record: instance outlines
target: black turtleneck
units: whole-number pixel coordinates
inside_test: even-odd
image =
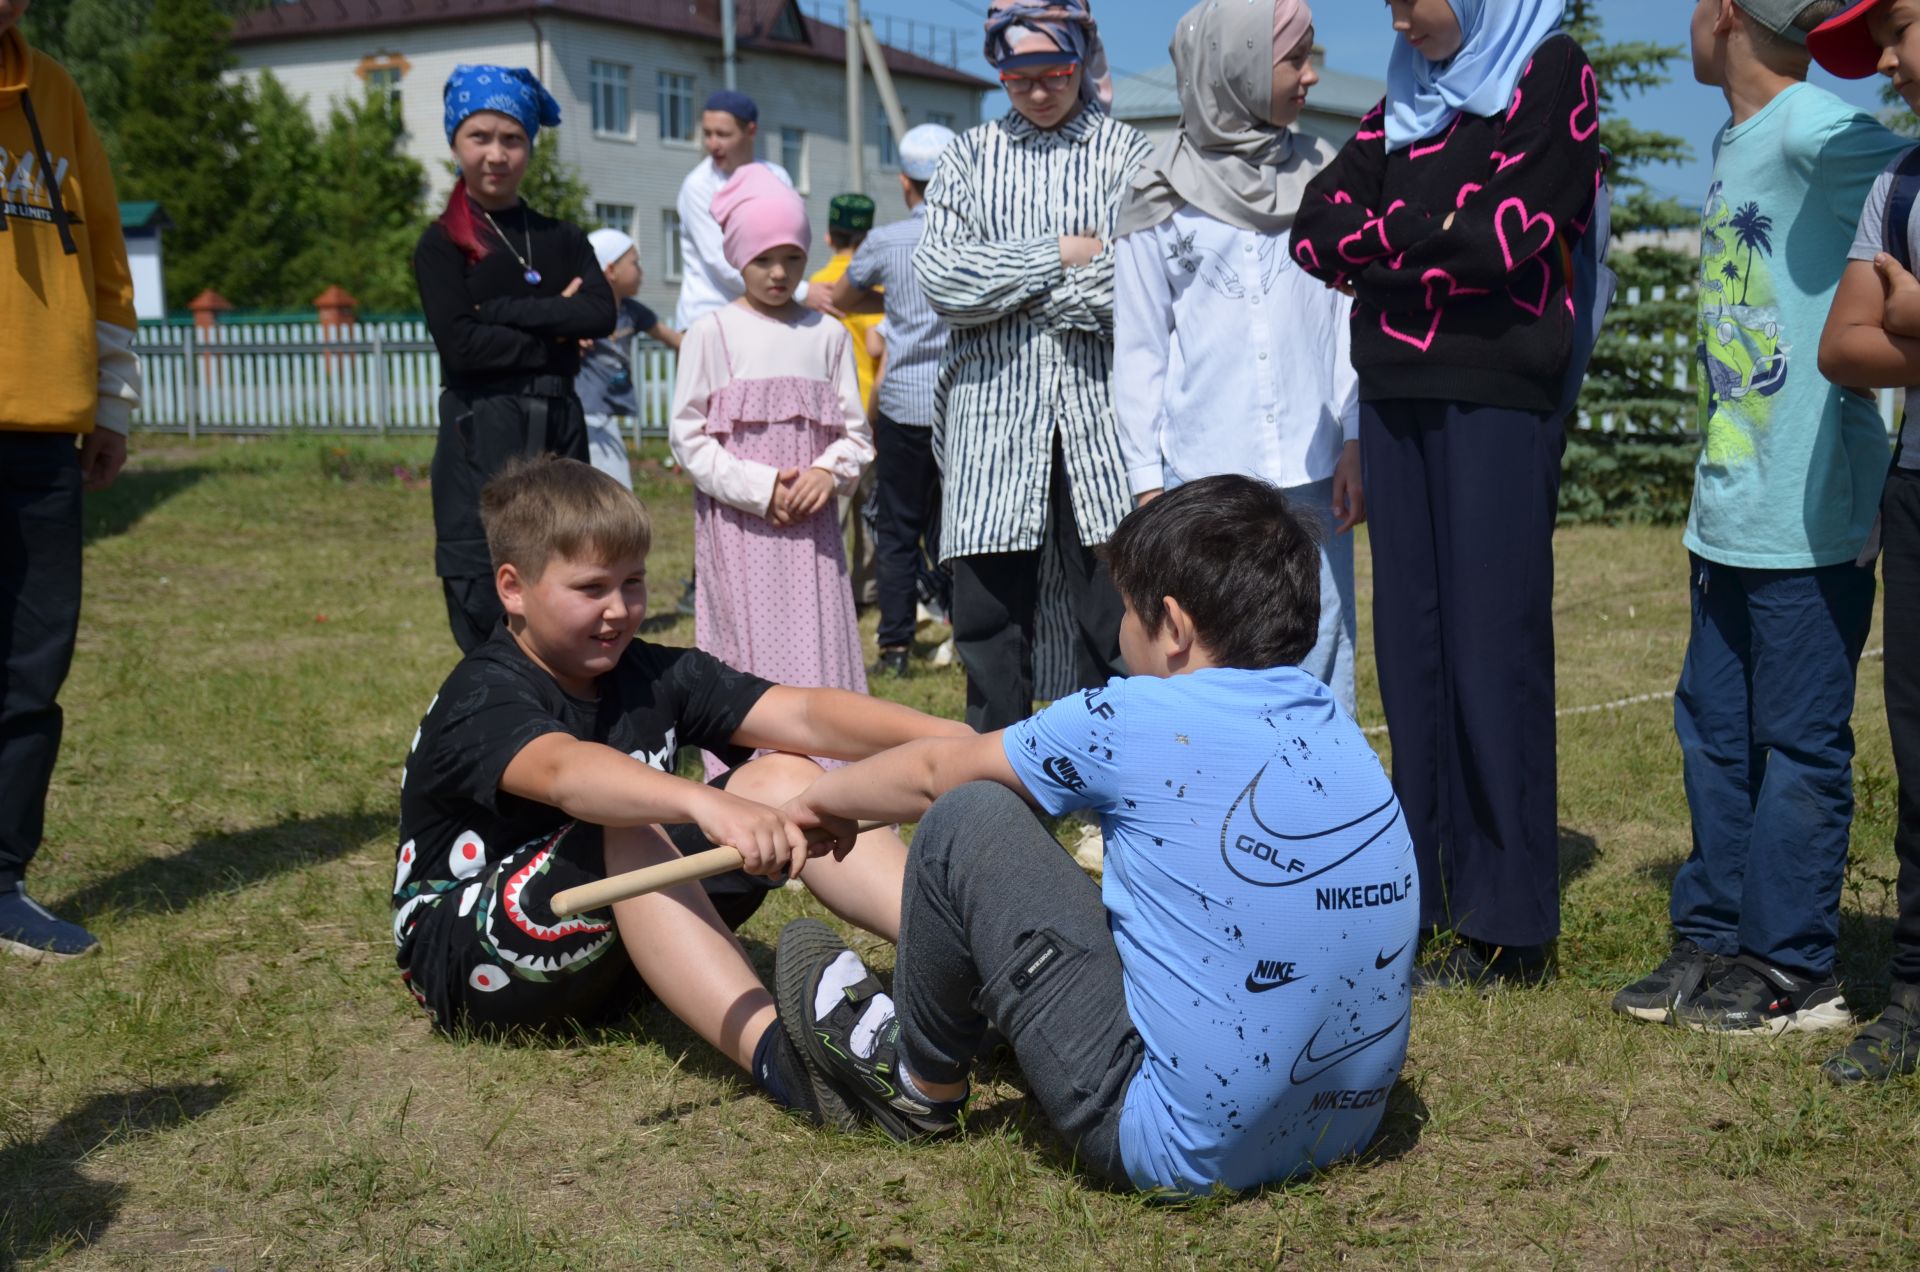
[[[616,318],[615,300],[582,228],[547,216],[521,205],[492,215],[498,234],[477,205],[470,203],[479,239],[491,250],[471,265],[437,220],[420,236],[414,255],[414,270],[426,320],[442,359],[444,381],[449,388],[488,388],[532,375],[575,376],[580,366],[579,340],[604,337],[612,332]],[[537,284],[527,283],[522,257],[542,276]],[[562,298],[561,293],[575,276],[583,283],[575,296]]]

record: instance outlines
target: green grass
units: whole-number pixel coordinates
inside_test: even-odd
[[[1669,708],[1661,701],[1565,718],[1559,735],[1566,927],[1560,982],[1543,992],[1424,997],[1381,1140],[1365,1160],[1260,1196],[1163,1209],[1098,1188],[1078,1174],[1005,1071],[982,1089],[967,1138],[916,1149],[811,1131],[778,1114],[658,1008],[619,1027],[552,1044],[453,1043],[432,1035],[394,976],[387,909],[399,768],[411,731],[453,658],[432,561],[425,445],[295,440],[183,444],[137,438],[135,462],[114,491],[88,504],[87,607],[36,892],[104,937],[105,954],[69,967],[0,966],[0,1265],[168,1268],[682,1268],[1714,1267],[1916,1266],[1920,1084],[1840,1092],[1816,1073],[1830,1042],[1721,1042],[1613,1018],[1607,995],[1664,953],[1666,885],[1689,840]],[[1560,702],[1572,708],[1671,687],[1685,638],[1685,558],[1673,529],[1578,529],[1559,536]],[[1893,785],[1876,661],[1861,669],[1859,816],[1843,926],[1843,967],[1857,1005],[1880,1006],[1891,919]],[[668,604],[691,556],[688,489],[652,464],[641,475],[658,524],[655,603]],[[896,691],[914,705],[956,713],[963,687],[956,672],[925,672]],[[780,923],[813,907],[784,892],[744,932],[764,970]],[[1381,720],[1364,655],[1362,723]]]

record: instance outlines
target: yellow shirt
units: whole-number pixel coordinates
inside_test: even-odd
[[[132,306],[133,290],[110,167],[76,85],[57,61],[31,48],[15,27],[0,37],[0,161],[5,163],[3,215],[9,232],[0,241],[0,380],[12,388],[0,416],[0,430],[84,433],[92,430],[101,407],[98,322],[132,331],[138,323]],[[29,91],[77,250],[66,256],[53,217],[50,191],[20,100]],[[123,421],[131,406],[115,406]]]
[[[858,383],[864,407],[871,410],[876,366],[876,361],[868,349],[867,334],[883,321],[883,313],[857,313],[848,315],[843,321],[850,333],[855,358]],[[852,251],[836,252],[827,265],[809,277],[810,286],[831,286],[844,276],[852,258]]]

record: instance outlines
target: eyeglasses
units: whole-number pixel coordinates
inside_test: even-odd
[[[1023,92],[1030,93],[1038,91],[1056,92],[1064,90],[1068,82],[1080,69],[1079,63],[1073,61],[1056,70],[1047,71],[1037,75],[1003,72],[999,76],[1001,82],[1009,92]]]

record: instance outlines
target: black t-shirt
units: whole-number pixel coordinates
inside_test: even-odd
[[[394,904],[397,942],[415,908],[429,905],[531,842],[546,837],[571,820],[561,809],[503,793],[498,783],[518,751],[541,736],[557,732],[610,746],[664,772],[671,772],[680,746],[697,745],[729,760],[744,760],[750,752],[730,743],[747,715],[772,684],[739,671],[700,651],[633,642],[615,669],[598,680],[599,699],[590,701],[571,696],[524,653],[505,627],[460,661],[426,711],[403,772]]]

